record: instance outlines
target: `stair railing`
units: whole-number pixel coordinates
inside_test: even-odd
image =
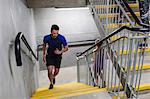
[[[145,43],[144,39],[150,37],[148,36],[134,36],[130,34],[134,34],[146,32],[150,31],[149,29],[131,28],[126,26],[122,26],[122,27],[114,31],[110,34],[102,39],[97,43],[83,52],[77,54],[77,67],[78,81],[84,83],[102,88],[106,87],[108,91],[114,94],[119,97],[123,93],[127,94],[125,96],[129,98],[137,97],[138,95],[139,90],[138,88],[140,84],[142,67],[143,67],[144,57],[144,53],[146,49],[145,46],[140,47],[138,46],[139,42],[141,42]],[[114,36],[118,35],[118,34],[122,35],[117,39],[113,39]],[[112,40],[109,43],[108,40]],[[138,70],[135,69],[139,68],[138,69]]]
[[[128,98],[137,97],[138,95],[139,90],[137,90],[137,86],[139,86],[139,83],[141,78],[137,75],[141,75],[141,72],[140,73],[135,71],[135,67],[137,64],[138,68],[142,68],[142,66],[144,59],[144,52],[146,48],[145,49],[146,40],[148,36],[141,37],[137,35],[139,35],[140,34],[144,35],[144,32],[148,32],[149,30],[146,25],[142,31],[142,28],[138,30],[138,28],[130,28],[127,26],[136,27],[137,27],[135,23],[131,17],[133,17],[135,20],[137,17],[134,12],[130,11],[126,14],[125,8],[126,4],[122,4],[125,2],[120,2],[117,0],[90,0],[90,5],[91,9],[95,22],[98,27],[100,34],[102,38],[99,43],[98,45],[110,45],[112,46],[107,46],[100,48],[97,49],[101,50],[96,52],[98,56],[97,57],[98,61],[92,61],[95,59],[92,59],[93,55],[93,51],[95,48],[97,44],[92,46],[84,52],[79,55],[78,53],[77,62],[78,77],[79,77],[78,81],[85,82],[88,84],[91,84],[95,86],[98,85],[99,87],[103,87],[107,86],[108,90],[109,91],[115,94],[119,97],[120,93],[120,92],[124,92]],[[109,85],[107,80],[105,79],[107,72],[102,68],[93,69],[93,71],[91,66],[101,66],[109,62],[103,62],[103,60],[110,60],[109,64],[113,65],[112,66],[111,69],[113,73],[111,74],[116,74],[115,79],[114,81],[119,83],[119,87],[115,86],[114,88],[113,83],[113,82]],[[133,71],[132,76],[130,75],[130,68],[132,67],[131,64],[132,64],[134,68]],[[130,61],[132,56],[136,56],[141,57],[139,58],[134,58],[134,61]],[[97,80],[97,76],[95,76],[95,72],[97,72],[96,75],[98,75],[101,80],[101,82]],[[128,57],[128,59],[124,58],[124,53],[127,53],[126,57]],[[113,41],[118,42],[118,45],[112,43],[110,42],[115,42]],[[142,42],[143,44],[140,48],[138,45]],[[128,79],[130,76],[132,77],[132,81]],[[135,76],[136,75],[136,81],[133,80]],[[108,54],[101,55],[101,53],[106,53]],[[130,50],[134,49],[134,55],[132,51]],[[111,82],[113,79],[113,76],[109,78],[111,78]],[[117,78],[120,82],[116,81]],[[126,30],[122,29],[124,28],[128,29]],[[108,57],[106,58],[102,58],[106,56]],[[134,39],[136,35],[138,36]],[[116,55],[112,53],[116,53],[117,55]],[[118,62],[119,58],[121,60]],[[145,25],[143,24],[138,24],[141,25]],[[134,47],[131,45],[135,45]],[[119,52],[120,54],[119,56],[118,54]],[[137,70],[141,71],[141,69]],[[112,86],[109,88],[108,86]],[[141,54],[137,53],[140,52]],[[125,65],[123,63],[124,61]],[[137,31],[136,33],[134,32]],[[137,62],[138,59],[138,64]],[[123,90],[125,91],[120,91]]]
[[[25,45],[29,51],[29,53],[30,51],[32,55],[38,62],[38,57],[37,57],[32,49],[26,39],[22,32],[19,32],[16,37],[15,40],[15,53],[17,66],[22,66],[22,62],[21,53],[21,43],[20,45],[21,41],[20,43],[21,39]]]

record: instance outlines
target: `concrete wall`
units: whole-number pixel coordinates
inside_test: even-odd
[[[39,44],[43,43],[43,39],[42,41],[44,35],[50,34],[50,29],[52,24],[56,24],[59,25],[60,29],[60,34],[62,34],[66,37],[68,42],[80,41],[85,40],[89,40],[97,38],[99,35],[98,31],[92,16],[88,7],[83,7],[79,8],[57,8],[59,9],[51,8],[38,8],[34,9],[35,20],[36,32],[37,43]],[[70,48],[70,49],[64,56],[62,63],[62,67],[71,66],[72,66],[76,65],[75,56],[76,52],[79,51],[84,51],[83,49],[87,48],[88,47],[82,48],[78,47],[76,48]],[[40,60],[40,64],[41,68],[43,66],[42,61],[43,60]],[[42,59],[41,57],[40,59]],[[69,58],[69,62],[68,60]]]
[[[35,38],[35,30],[34,26],[33,13],[32,9],[28,9],[26,6],[26,0],[0,0],[0,49],[1,47],[0,54],[0,99],[29,99],[30,96],[38,86],[38,62],[34,61],[34,62],[30,60],[30,59],[27,55],[22,53],[23,66],[21,67],[17,67],[16,64],[14,52],[14,43],[11,47],[9,44],[10,44],[10,41],[14,41],[15,37],[16,36],[18,32],[23,32],[28,40],[30,45],[33,45],[32,48],[35,52],[36,45]],[[23,46],[22,46],[24,50],[28,53],[28,49]]]
[[[57,8],[59,9],[51,8],[38,8],[34,9],[35,23],[36,29],[37,33],[36,31],[37,42],[38,44],[42,43],[43,36],[48,34],[50,33],[50,29],[52,24],[56,24],[59,25],[60,29],[60,33],[64,35],[66,35],[65,36],[69,42],[72,41],[77,41],[93,39],[98,36],[98,31],[92,16],[90,12],[89,8],[85,7],[81,8]]]

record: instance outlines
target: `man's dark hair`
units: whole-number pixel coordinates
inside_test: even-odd
[[[59,30],[59,26],[54,24],[54,25],[51,26],[51,32],[54,30]]]

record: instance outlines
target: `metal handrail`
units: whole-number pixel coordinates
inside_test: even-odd
[[[122,5],[121,5],[119,0],[115,0],[120,9],[124,14],[131,25],[133,28],[134,26],[134,24],[131,19],[127,14],[125,10]]]
[[[20,39],[21,39],[31,53],[36,60],[38,61],[38,58],[33,51],[26,39],[22,32],[19,32],[16,37],[15,40],[15,53],[17,66],[22,66],[21,52],[21,50]]]
[[[100,47],[102,47],[107,46],[121,39],[129,39],[129,38],[125,36],[122,36],[118,38],[117,39],[110,42],[106,45],[106,44]],[[80,59],[84,58],[84,56],[82,57],[81,58],[78,56],[82,53],[77,53],[76,57],[77,55],[79,58],[77,59]],[[85,56],[87,56],[93,53],[93,52],[86,54]],[[145,38],[147,37],[143,36],[141,36]]]
[[[114,31],[110,34],[102,39],[97,43],[92,46],[86,50],[76,56],[78,57],[82,55],[90,50],[103,42],[109,38],[120,32],[125,29],[132,31],[136,31],[145,32],[149,32],[150,30],[150,29],[138,28],[131,28],[127,26],[123,26],[118,29]]]
[[[140,20],[139,19],[134,12],[130,7],[126,1],[124,0],[122,0],[124,5],[125,5],[128,10],[134,19],[137,23],[137,24],[146,28],[150,28],[150,26],[147,24],[145,24]]]

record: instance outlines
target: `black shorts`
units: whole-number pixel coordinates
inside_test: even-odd
[[[60,68],[61,62],[62,57],[60,56],[55,56],[57,57],[52,56],[54,57],[47,55],[46,58],[46,66],[48,66],[52,65],[56,67],[56,68]]]

